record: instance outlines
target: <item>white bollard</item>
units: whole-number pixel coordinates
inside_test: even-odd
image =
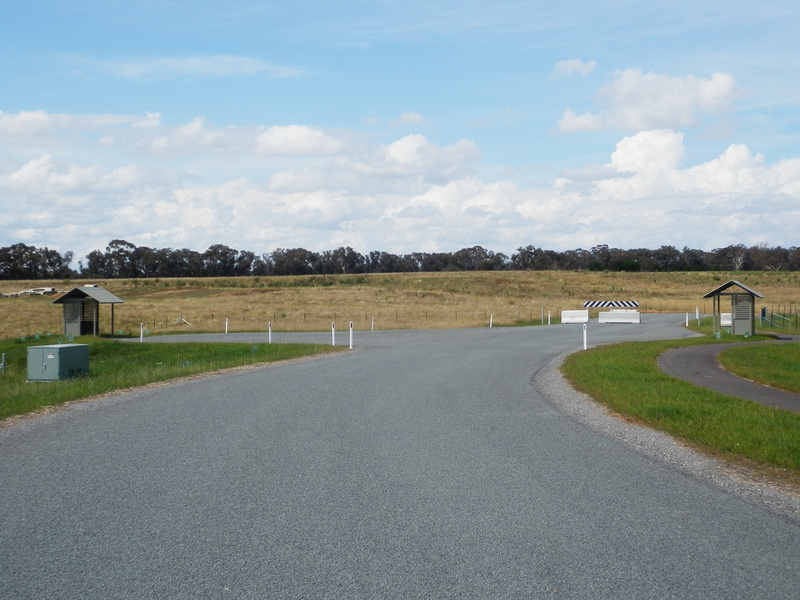
[[[699,307],[696,307],[696,319],[699,326],[700,323],[700,312]]]
[[[548,325],[551,325],[551,311],[548,310]]]
[[[372,316],[371,323],[371,331],[374,331],[374,328],[375,318],[376,317]]]
[[[332,322],[331,327],[331,333],[332,345],[335,346],[335,322]]]
[[[583,327],[583,348],[585,351],[588,347],[587,342],[587,326],[584,322]]]
[[[144,323],[140,323],[140,343],[144,342],[143,341],[144,333]]]
[[[268,324],[268,343],[271,344],[272,342],[272,324],[270,321]]]
[[[228,334],[228,324],[229,320],[226,316],[225,323],[225,334]]]
[[[489,327],[492,328],[493,326],[493,314],[490,314],[490,318]]]
[[[354,322],[350,321],[349,326],[349,349],[352,350],[353,348],[353,323]]]
[[[685,324],[688,328],[689,324],[689,314],[687,311],[686,316],[686,320]]]

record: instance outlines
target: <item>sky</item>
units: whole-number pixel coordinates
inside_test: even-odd
[[[605,244],[622,249],[670,246],[711,250],[735,244],[793,247],[800,244],[800,5],[795,1],[705,1],[373,0],[25,0],[0,7],[0,248],[18,243],[74,252],[76,262],[118,238],[143,247],[204,250],[215,243],[260,254],[296,246],[319,252],[347,245],[360,252],[451,252],[476,245],[509,255],[526,245],[561,251]]]

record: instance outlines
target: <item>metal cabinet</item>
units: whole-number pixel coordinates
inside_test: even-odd
[[[89,346],[85,344],[57,344],[55,345],[33,346],[28,348],[27,361],[27,374],[28,381],[56,381],[89,374]]]

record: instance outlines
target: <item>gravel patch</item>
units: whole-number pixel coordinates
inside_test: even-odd
[[[574,390],[562,375],[560,367],[568,352],[555,358],[534,376],[533,385],[542,396],[560,410],[582,423],[615,439],[656,461],[674,468],[698,480],[714,485],[740,497],[750,503],[764,508],[795,522],[800,522],[800,493],[793,489],[768,480],[745,468],[729,464],[722,460],[706,455],[686,446],[664,433],[625,421],[620,417],[585,394]]]

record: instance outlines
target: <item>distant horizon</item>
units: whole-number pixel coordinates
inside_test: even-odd
[[[0,248],[0,280],[27,279],[54,279],[73,276],[111,278],[268,276],[281,275],[321,275],[452,271],[567,270],[648,272],[684,271],[800,271],[800,248],[734,245],[708,251],[686,247],[663,246],[651,249],[646,248],[624,249],[600,245],[588,249],[578,248],[560,252],[528,245],[509,255],[476,245],[451,252],[416,252],[397,254],[374,250],[363,253],[348,246],[318,252],[303,248],[280,248],[263,253],[216,244],[202,252],[187,248],[154,248],[136,245],[124,240],[111,240],[104,251],[96,250],[77,260],[69,250],[62,256],[58,251],[19,244]]]

